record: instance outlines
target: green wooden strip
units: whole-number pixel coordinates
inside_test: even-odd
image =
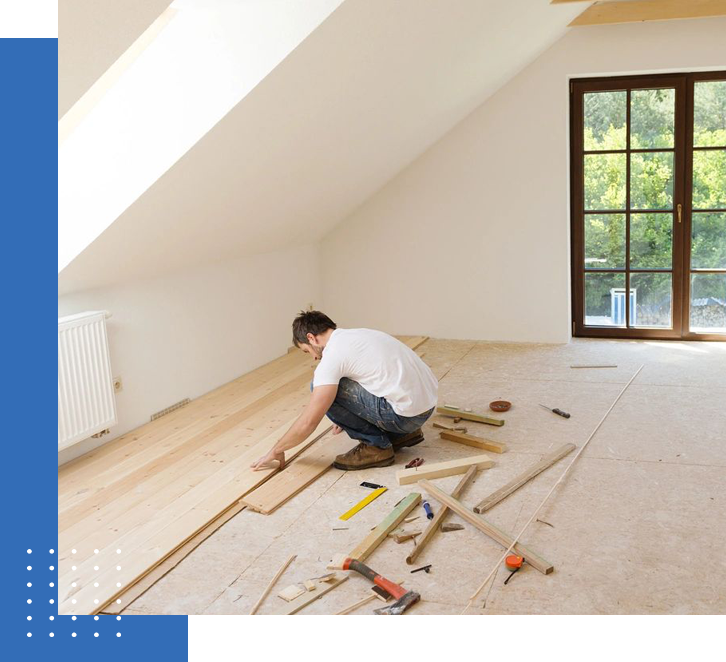
[[[362,542],[351,552],[349,556],[354,559],[361,561],[365,560],[386,538],[390,532],[398,526],[403,520],[421,501],[421,494],[414,492],[405,497],[374,530],[370,532]]]

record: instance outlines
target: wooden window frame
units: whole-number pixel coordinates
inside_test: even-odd
[[[572,321],[572,337],[635,339],[726,341],[726,334],[689,332],[691,223],[694,112],[693,99],[695,81],[726,80],[726,71],[709,72],[622,76],[602,78],[579,78],[570,80],[570,169]],[[585,289],[584,244],[584,155],[591,152],[584,150],[584,113],[582,109],[584,94],[590,92],[628,90],[626,113],[627,141],[625,150],[603,150],[596,153],[638,153],[671,151],[674,155],[673,188],[673,210],[637,210],[637,214],[652,211],[672,213],[674,217],[672,269],[654,270],[630,269],[630,180],[630,159],[626,159],[626,204],[623,210],[597,210],[597,213],[621,213],[626,215],[625,264],[623,269],[592,270],[599,273],[624,273],[626,277],[625,315],[626,327],[586,326],[584,322]],[[630,149],[630,90],[661,87],[675,87],[674,148]],[[630,317],[630,298],[627,294],[629,273],[672,273],[671,329],[627,327]],[[681,224],[677,224],[677,204],[682,204]],[[698,270],[703,273],[722,272],[718,270]]]

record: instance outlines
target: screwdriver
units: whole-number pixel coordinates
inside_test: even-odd
[[[540,404],[540,406],[556,414],[565,418],[570,418],[570,414],[561,410],[557,408],[552,409],[544,405]]]

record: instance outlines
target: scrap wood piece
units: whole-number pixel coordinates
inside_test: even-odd
[[[301,595],[307,592],[306,588],[302,587],[298,584],[293,584],[288,586],[277,594],[278,596],[288,602],[291,602]]]
[[[348,575],[337,575],[333,581],[326,583],[320,582],[315,591],[307,592],[305,597],[295,601],[288,611],[285,612],[285,615],[291,615],[295,614],[307,606],[325,595],[348,579]]]
[[[374,530],[369,533],[349,555],[351,558],[363,561],[385,540],[389,533],[397,527],[402,521],[421,501],[421,494],[414,492],[403,499]]]
[[[508,449],[505,443],[493,441],[472,435],[451,430],[440,432],[441,438],[459,443],[491,452],[503,453]]]
[[[397,471],[396,476],[399,485],[405,485],[417,482],[422,478],[433,479],[466,473],[470,466],[474,465],[480,469],[488,469],[495,463],[486,455],[475,456],[426,465],[410,469],[406,469]]]
[[[495,419],[479,414],[467,411],[444,406],[445,407],[437,407],[436,412],[441,415],[456,419],[456,418],[478,422],[496,426],[503,426],[506,422],[501,419]]]
[[[474,526],[504,547],[509,547],[514,542],[514,538],[508,533],[500,529],[481,517],[476,515],[459,501],[444,492],[426,480],[422,480],[418,483],[425,491],[441,503],[446,506],[466,521]],[[527,562],[543,574],[550,574],[554,569],[553,565],[531,550],[517,542],[513,548],[516,554],[525,558]]]
[[[297,495],[323,475],[331,468],[334,460],[337,455],[344,452],[350,444],[350,439],[345,435],[327,435],[323,440],[306,450],[283,470],[274,475],[259,487],[249,493],[240,502],[253,510],[268,516],[285,503]]]
[[[449,513],[449,507],[442,505],[424,530],[421,537],[417,542],[417,546],[411,552],[406,559],[407,564],[413,564],[435,533],[440,524],[442,524]],[[464,489],[477,472],[477,467],[473,464],[468,470],[451,493],[454,498],[458,498]]]
[[[421,535],[421,531],[405,531],[397,532],[395,531],[389,535],[393,538],[398,545],[409,540],[413,539],[417,536]]]
[[[445,523],[440,526],[442,532],[451,532],[465,529],[463,525],[454,523]]]
[[[573,369],[589,369],[610,368],[617,368],[617,365],[596,365],[578,364],[576,365],[571,365],[570,368]]]
[[[474,507],[474,512],[479,513],[483,513],[498,503],[517,490],[529,481],[570,453],[577,447],[573,444],[569,443],[564,445],[555,451],[547,455],[538,462],[523,473],[484,499]]]
[[[269,583],[258,600],[252,608],[249,615],[254,615],[262,603],[276,583],[288,567],[295,559],[297,555],[291,555],[285,563],[280,568]]]
[[[375,490],[339,517],[342,520],[347,520],[351,518],[363,508],[368,505],[374,500],[387,491],[387,487],[382,487]]]

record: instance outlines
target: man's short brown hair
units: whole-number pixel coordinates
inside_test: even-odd
[[[292,323],[293,339],[294,346],[298,347],[302,344],[309,344],[306,334],[318,335],[323,333],[329,329],[337,329],[336,324],[326,315],[319,311],[301,311]]]

